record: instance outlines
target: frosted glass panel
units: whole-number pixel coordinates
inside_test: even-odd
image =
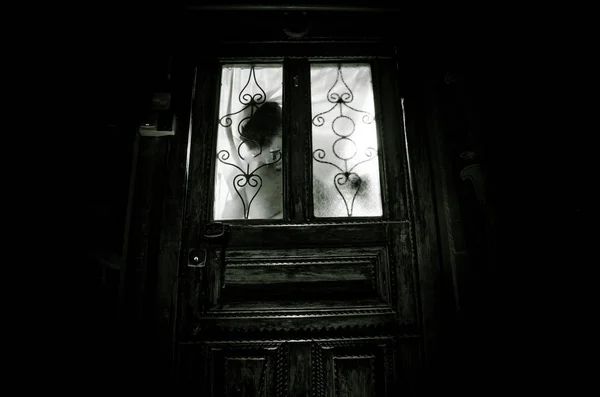
[[[215,197],[213,217],[215,220],[238,219],[282,219],[282,175],[281,171],[282,159],[282,83],[283,69],[281,64],[243,65],[223,65],[222,71],[217,139],[217,151],[215,173]]]
[[[377,133],[370,64],[311,64],[311,75],[313,182],[314,217],[369,217],[382,215],[382,207],[379,168]]]

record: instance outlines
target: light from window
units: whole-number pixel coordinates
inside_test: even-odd
[[[315,217],[374,217],[382,215],[382,208],[374,99],[370,64],[311,64],[312,139],[313,175],[313,197]]]
[[[283,67],[279,64],[261,64],[259,65],[223,65],[222,70],[217,139],[217,155],[215,175],[215,197],[213,218],[217,220],[236,219],[282,219],[282,213],[282,91]]]

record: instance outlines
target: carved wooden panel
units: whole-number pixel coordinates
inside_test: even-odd
[[[373,246],[293,248],[252,249],[228,249],[225,254],[226,267],[223,281],[214,283],[216,287],[209,295],[213,300],[201,317],[202,327],[281,329],[304,328],[335,328],[349,326],[367,326],[393,322],[396,316],[394,294],[395,283],[391,272],[388,248],[382,245]],[[213,271],[216,279],[221,272]]]
[[[288,395],[289,373],[289,350],[284,341],[222,341],[212,342],[208,341],[201,344],[181,344],[180,373],[184,375],[179,381],[186,387],[191,387],[199,391],[199,395],[211,396],[244,397],[248,396],[265,397],[282,397]]]
[[[417,372],[420,365],[420,338],[415,335],[394,336],[385,334],[379,335],[329,338],[320,337],[303,339],[285,338],[266,340],[223,340],[198,343],[184,343],[180,345],[179,373],[184,387],[199,391],[198,395],[228,397],[245,396],[336,397],[347,396],[408,397],[416,395],[418,377]]]
[[[390,295],[389,284],[382,284],[378,281],[390,279],[381,273],[387,272],[387,253],[385,247],[362,247],[331,249],[316,248],[298,249],[244,250],[231,250],[226,253],[225,287],[221,297],[222,303],[234,306],[239,309],[251,302],[280,301],[311,302],[318,303],[320,299],[341,303],[345,301],[360,300],[372,303],[387,303]]]
[[[182,300],[185,304],[181,319],[184,340],[196,339],[197,331],[213,329],[240,330],[306,330],[375,327],[394,324],[407,329],[403,332],[415,332],[417,325],[415,293],[415,275],[409,224],[401,222],[392,224],[359,224],[365,228],[345,232],[346,243],[323,244],[317,245],[316,241],[307,241],[307,236],[314,238],[326,232],[333,235],[334,225],[313,226],[305,235],[299,232],[307,227],[273,227],[261,229],[255,226],[237,229],[232,235],[243,235],[247,238],[259,229],[272,247],[257,243],[253,248],[239,242],[229,244],[225,251],[225,272],[221,273],[221,261],[215,258],[206,268],[207,282],[202,284],[202,274],[181,279]],[[297,238],[286,246],[274,239],[294,230]]]
[[[312,375],[313,397],[352,397],[391,396],[395,391],[395,371],[394,340],[389,337],[367,337],[369,338],[345,339],[330,339],[318,340],[314,342],[312,351],[313,369]]]
[[[312,362],[311,351],[312,342],[309,340],[295,341],[289,344],[290,361],[288,397],[308,397],[312,396],[312,377],[311,377],[313,361]]]

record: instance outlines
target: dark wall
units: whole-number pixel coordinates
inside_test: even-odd
[[[99,17],[103,25],[92,27],[96,34],[92,43],[94,62],[89,63],[89,78],[85,83],[89,88],[90,97],[84,98],[94,110],[87,125],[90,135],[85,168],[91,174],[90,182],[85,186],[90,220],[88,231],[90,249],[108,250],[121,254],[131,166],[137,125],[143,112],[147,109],[151,93],[157,81],[166,75],[168,55],[164,53],[168,33],[153,38],[154,25],[160,20],[157,11],[140,9],[139,13],[110,11],[106,9]]]
[[[496,178],[501,169],[495,144],[498,124],[496,120],[506,111],[497,102],[499,91],[485,90],[491,79],[482,71],[449,71],[431,75],[431,112],[428,123],[431,132],[432,160],[436,175],[435,187],[437,199],[442,260],[444,278],[444,352],[437,375],[458,390],[467,391],[475,378],[479,382],[496,382],[496,372],[491,369],[504,359],[499,348],[504,340],[498,321],[501,307],[498,298],[506,295],[498,280],[498,254],[496,236],[498,227]]]
[[[105,369],[97,371],[81,370],[83,379],[90,377],[99,385],[114,385],[130,377],[127,365],[135,362],[125,360],[140,351],[133,348],[135,340],[118,319],[121,309],[120,302],[123,265],[127,263],[126,254],[127,220],[131,218],[128,206],[135,180],[132,176],[132,168],[135,164],[137,126],[142,114],[148,107],[151,92],[166,72],[169,57],[165,45],[169,34],[156,34],[154,27],[165,15],[146,8],[129,10],[109,5],[96,8],[93,17],[80,27],[81,41],[72,47],[77,59],[73,71],[79,88],[72,98],[72,108],[78,109],[81,127],[72,147],[77,151],[78,167],[73,173],[73,184],[81,199],[73,216],[75,225],[73,240],[78,247],[76,273],[74,278],[79,285],[73,298],[73,323],[77,330],[77,337],[87,346],[84,353],[80,346],[76,348],[80,362]]]

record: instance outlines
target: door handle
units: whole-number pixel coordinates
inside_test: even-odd
[[[218,241],[222,242],[225,241],[230,231],[230,226],[221,222],[212,222],[214,223],[204,224],[204,233],[203,235],[204,239],[211,241]]]
[[[188,267],[199,267],[203,268],[203,278],[205,283],[207,278],[206,273],[207,262],[211,254],[217,255],[217,250],[219,250],[219,259],[221,279],[221,288],[225,288],[225,268],[226,264],[225,257],[225,252],[230,233],[230,226],[221,222],[213,222],[204,225],[202,234],[200,247],[191,249],[188,258]]]

